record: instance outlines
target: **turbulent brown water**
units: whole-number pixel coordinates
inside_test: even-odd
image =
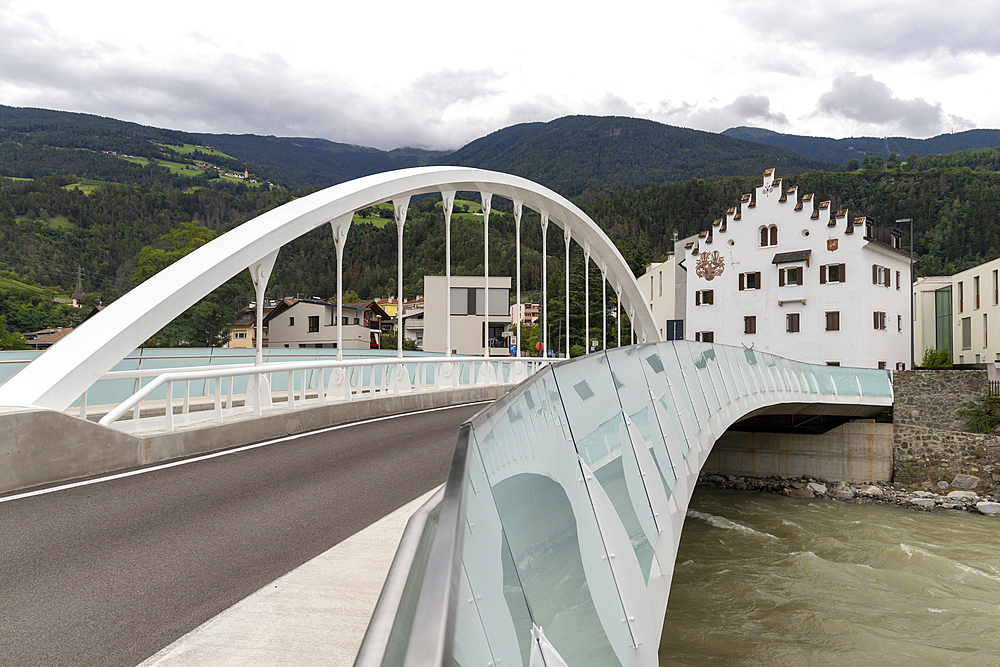
[[[694,495],[682,533],[660,650],[660,665],[825,665],[1000,666],[1000,519],[962,512],[920,512],[892,506],[858,505],[823,499],[797,500],[771,494],[699,488]]]

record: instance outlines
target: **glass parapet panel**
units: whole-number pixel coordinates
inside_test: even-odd
[[[655,414],[666,442],[672,464],[675,468],[680,465],[690,448],[686,435],[687,431],[695,434],[697,421],[687,395],[687,390],[680,378],[679,369],[672,366],[669,373],[662,359],[672,360],[674,356],[673,350],[665,348],[670,343],[660,343],[635,346],[640,367],[650,392]],[[677,376],[677,387],[671,387],[670,375]],[[664,348],[668,355],[660,355]]]
[[[836,387],[837,395],[851,395],[855,396],[859,395],[857,375],[854,369],[843,367],[829,367],[828,371]]]
[[[664,344],[664,363],[668,379],[672,387],[678,385],[686,389],[687,397],[687,403],[695,416],[698,429],[704,426],[710,416],[710,412],[704,389],[698,376],[686,342],[681,340]],[[674,355],[674,364],[666,354]],[[677,396],[679,403],[683,402],[683,396]]]
[[[741,394],[732,374],[724,347],[720,347],[712,346],[711,350],[710,367],[717,376],[720,377],[720,384],[725,393],[726,402],[729,403],[738,398]]]
[[[862,392],[864,396],[887,397],[892,397],[892,391],[891,380],[887,371],[866,369],[857,369],[857,375],[860,382]]]
[[[707,362],[709,371],[715,383],[716,391],[721,403],[725,405],[731,402],[734,398],[734,392],[729,383],[732,377],[727,378],[727,373],[728,369],[724,370],[719,358],[719,354],[717,349],[714,345],[710,345],[703,352]]]
[[[746,397],[750,392],[747,383],[739,366],[741,360],[736,356],[740,351],[728,346],[721,346],[717,348],[723,358],[719,363],[724,363],[726,368],[730,374],[737,397]],[[742,363],[746,363],[743,357]]]
[[[652,562],[656,531],[655,523],[640,474],[636,466],[632,446],[648,447],[647,443],[632,443],[626,425],[616,386],[606,355],[600,354],[574,363],[556,366],[554,373],[578,453],[597,479],[614,508],[629,537],[630,543],[646,579]]]
[[[680,465],[683,434],[675,413],[672,421],[665,414],[662,424],[653,397],[653,391],[647,382],[638,348],[632,346],[609,350],[607,354],[622,406],[633,422],[651,451],[668,497],[676,481],[675,465]],[[673,457],[670,451],[677,452]],[[673,446],[668,445],[672,440]]]
[[[708,344],[684,342],[675,345],[679,360],[686,379],[694,384],[694,392],[700,386],[703,397],[708,410],[708,416],[720,410],[721,403],[708,369],[708,362],[703,353],[703,345],[707,346]]]
[[[569,665],[619,665],[613,645],[621,650],[632,645],[631,631],[620,622],[624,611],[607,555],[569,428],[569,422],[552,373],[544,371],[517,396],[502,404],[504,409],[486,413],[475,423],[473,435],[506,539],[506,543],[525,602],[523,610],[512,609],[509,602],[504,603],[520,643],[523,632],[530,638],[530,627],[523,628],[525,609],[532,623],[544,628],[545,634]],[[498,564],[503,557],[502,536],[498,528],[488,539]],[[491,591],[507,600],[516,599],[507,585],[513,580],[509,575]],[[490,645],[495,646],[490,623],[483,621]],[[470,582],[477,580],[470,567]],[[474,543],[481,544],[486,540],[477,537]]]

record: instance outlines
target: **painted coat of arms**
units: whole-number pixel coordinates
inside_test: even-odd
[[[710,281],[724,272],[725,265],[725,261],[718,251],[714,251],[710,253],[706,252],[701,253],[696,264],[696,275]]]

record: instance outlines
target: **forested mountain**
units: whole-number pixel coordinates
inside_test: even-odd
[[[414,166],[454,164],[514,173],[546,185],[567,196],[599,197],[611,192],[696,177],[751,176],[772,165],[787,172],[800,172],[834,166],[780,149],[707,132],[675,127],[647,120],[621,117],[570,116],[549,122],[514,125],[474,141],[455,152],[402,148],[389,151],[316,139],[249,135],[195,134],[155,128],[86,114],[0,106],[0,175],[32,177],[66,173],[119,182],[140,179],[138,171],[119,173],[128,168],[104,151],[163,161],[206,160],[240,172],[247,166],[261,179],[293,187],[327,186],[375,173]]]
[[[671,126],[648,120],[620,117],[568,116],[546,123],[529,123],[508,127],[476,140],[442,159],[448,163],[512,173],[543,184],[566,196],[596,199],[612,192],[693,178],[750,177],[772,166],[785,174],[835,167],[831,164],[807,158],[792,152],[707,132]]]
[[[741,126],[724,130],[723,135],[789,150],[819,161],[845,166],[852,160],[863,161],[866,156],[878,156],[886,160],[894,152],[902,161],[912,154],[919,156],[954,153],[974,149],[1000,147],[1000,130],[980,129],[941,135],[926,139],[913,139],[902,137],[856,137],[840,139],[784,134],[765,129]]]

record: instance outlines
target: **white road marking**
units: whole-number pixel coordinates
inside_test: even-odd
[[[491,403],[495,401],[479,401],[471,403],[427,409],[413,412],[409,412],[369,419],[286,436],[253,444],[238,447],[129,471],[35,490],[8,496],[0,497],[0,503],[47,494],[55,492],[148,473],[259,448],[270,445],[343,429],[393,419],[451,409]]]

